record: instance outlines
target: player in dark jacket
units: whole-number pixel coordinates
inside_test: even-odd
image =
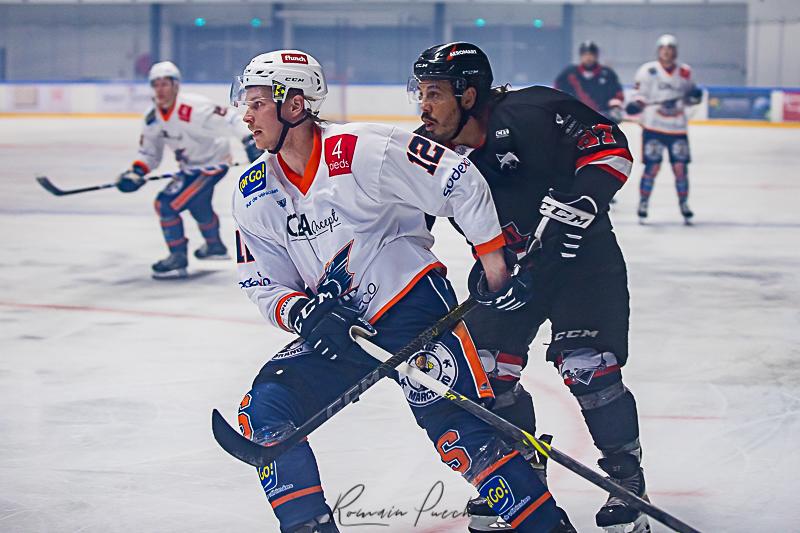
[[[626,266],[608,215],[608,204],[629,176],[633,160],[624,135],[612,121],[563,92],[540,86],[512,91],[504,87],[491,89],[493,78],[488,58],[477,46],[461,42],[435,46],[423,52],[414,65],[414,74],[409,81],[409,94],[421,104],[423,126],[417,131],[466,155],[477,167],[489,183],[513,261],[527,261],[534,295],[533,300],[520,309],[503,312],[483,306],[469,314],[466,322],[485,360],[492,361],[491,376],[497,399],[493,410],[533,434],[536,424],[531,397],[519,384],[520,372],[526,364],[529,346],[542,322],[550,320],[553,334],[546,353],[579,403],[589,431],[602,454],[599,466],[619,483],[640,496],[645,496],[637,411],[633,394],[623,385],[621,369],[628,357],[629,300]],[[610,531],[649,532],[647,517],[612,496],[596,515],[597,525]],[[504,296],[487,293],[478,266],[470,274],[470,293],[484,304]],[[496,531],[478,520],[479,506],[473,505],[472,531]]]
[[[583,41],[579,47],[579,55],[580,63],[576,65],[570,65],[561,72],[555,81],[555,88],[568,93],[596,111],[618,123],[622,117],[622,110],[624,95],[622,87],[614,70],[598,62],[599,54],[599,47],[594,41]]]

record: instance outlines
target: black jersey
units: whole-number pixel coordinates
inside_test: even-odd
[[[555,88],[570,94],[593,109],[607,116],[609,108],[622,106],[624,99],[624,93],[616,74],[611,68],[597,64],[593,69],[588,69],[580,65],[571,65],[559,74],[555,82]]]
[[[551,187],[557,191],[585,194],[593,198],[598,206],[599,212],[586,234],[587,239],[600,232],[610,232],[611,225],[607,212],[612,197],[626,180],[630,172],[632,161],[626,138],[616,124],[564,92],[542,86],[495,94],[489,103],[490,108],[485,142],[474,150],[461,146],[452,147],[474,162],[489,184],[507,243],[516,252],[521,252],[540,221],[539,206]],[[417,132],[425,135],[424,127]]]

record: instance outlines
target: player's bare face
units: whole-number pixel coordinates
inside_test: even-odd
[[[597,63],[597,55],[591,52],[586,52],[580,55],[580,59],[581,65],[585,68],[590,69],[594,67]]]
[[[242,119],[246,123],[252,134],[257,147],[261,150],[272,148],[276,146],[282,129],[282,124],[278,121],[276,113],[276,104],[272,99],[269,87],[254,87],[246,89],[246,111]]]
[[[443,144],[449,142],[457,132],[461,114],[457,99],[454,94],[452,86],[448,81],[422,81],[419,86],[421,101],[421,119],[427,132],[433,140]]]
[[[171,78],[159,78],[151,82],[151,86],[153,90],[153,95],[156,105],[161,109],[166,111],[173,106],[177,97],[179,84]]]
[[[658,50],[658,56],[659,60],[662,64],[666,66],[670,66],[674,64],[677,57],[677,50],[672,46],[661,46]]]

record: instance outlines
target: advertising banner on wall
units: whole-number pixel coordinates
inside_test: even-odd
[[[132,84],[98,84],[97,89],[97,112],[104,113],[144,113],[152,103],[152,91],[146,83]]]
[[[718,88],[710,87],[708,91],[708,119],[736,119],[769,120],[771,91],[767,89],[755,88]]]
[[[784,91],[783,96],[783,121],[800,121],[800,91]]]
[[[69,90],[60,85],[38,84],[13,84],[5,91],[6,97],[5,108],[11,112],[21,112],[63,113],[71,111]]]

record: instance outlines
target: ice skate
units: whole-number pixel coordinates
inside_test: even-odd
[[[219,241],[210,243],[206,242],[194,252],[194,256],[198,259],[203,260],[225,260],[229,259],[225,245]]]
[[[611,495],[596,515],[596,524],[608,533],[650,533],[651,529],[647,517],[640,512],[632,508],[623,500]],[[599,466],[609,475],[611,480],[638,496],[648,501],[643,472],[639,465],[639,460],[635,455],[624,453],[602,458],[598,461]]]
[[[291,533],[340,533],[331,514],[320,516],[310,521],[300,525],[296,528],[291,530]]]
[[[639,218],[639,223],[643,225],[648,214],[648,199],[642,198],[639,203],[637,214]]]
[[[187,270],[188,260],[185,252],[172,252],[168,257],[157,262],[152,265],[153,274],[153,278],[158,279],[175,279],[186,278],[188,275]]]
[[[679,204],[680,209],[681,213],[684,218],[684,223],[687,225],[692,225],[692,221],[693,213],[689,207],[687,200],[681,200]]]

